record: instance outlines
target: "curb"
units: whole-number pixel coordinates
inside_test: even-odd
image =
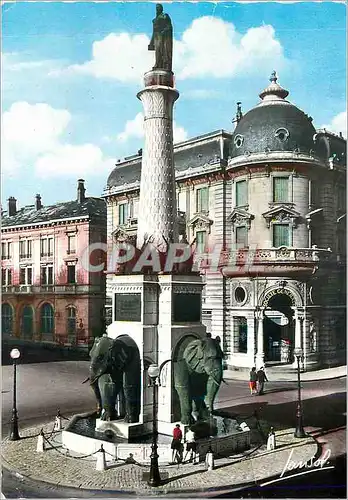
[[[92,495],[99,493],[101,497],[109,495],[116,496],[133,496],[145,498],[155,496],[165,496],[171,498],[182,497],[189,498],[193,495],[198,493],[207,497],[213,497],[227,493],[231,493],[250,488],[258,488],[261,482],[268,480],[277,479],[279,475],[272,475],[246,482],[221,486],[191,488],[173,489],[166,489],[165,484],[159,489],[155,488],[151,490],[143,490],[140,488],[134,488],[118,490],[88,488],[84,488],[80,486],[60,485],[59,483],[49,482],[38,477],[24,474],[15,467],[10,466],[6,459],[1,454],[3,467],[9,474],[28,481],[35,484],[42,485],[43,488],[50,488],[54,487],[59,491],[68,493],[69,490],[78,492],[89,493]],[[308,437],[315,443],[317,450],[315,455],[320,454],[320,444],[315,438],[308,433]],[[233,465],[234,462],[238,462],[250,459],[251,458],[245,457],[240,460],[234,461],[232,459],[229,465]],[[272,453],[267,451],[263,454],[268,455]]]
[[[347,374],[343,375],[339,375],[331,377],[325,378],[321,378],[305,379],[305,380],[301,378],[301,384],[303,383],[312,382],[316,382],[332,380],[343,378],[347,377]],[[274,381],[273,380],[270,382],[288,382],[297,383],[297,378],[291,379],[278,378],[278,379]],[[240,378],[229,378],[225,377],[226,381],[239,381],[244,382],[242,381],[247,381],[248,376],[244,379]]]

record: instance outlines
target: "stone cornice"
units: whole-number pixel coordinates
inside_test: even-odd
[[[235,167],[255,164],[256,163],[300,163],[316,165],[326,168],[329,168],[325,161],[320,158],[313,155],[296,152],[273,151],[271,152],[256,153],[252,153],[245,155],[240,156],[233,158],[229,158],[228,163],[228,169]]]

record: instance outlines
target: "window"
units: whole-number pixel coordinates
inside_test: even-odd
[[[236,247],[239,248],[243,248],[247,247],[247,228],[244,226],[239,226],[241,227],[236,227],[235,233],[236,235]]]
[[[289,225],[287,224],[274,224],[273,227],[273,246],[277,248],[280,247],[285,246],[289,246]]]
[[[319,204],[319,191],[318,187],[319,187],[317,182],[312,180],[311,182],[311,186],[310,190],[311,194],[311,198],[310,202],[311,206],[318,206]]]
[[[207,187],[203,188],[197,189],[196,194],[196,212],[208,212],[209,210],[209,192]]]
[[[244,139],[243,135],[237,134],[234,139],[234,143],[236,147],[236,148],[240,148],[242,146]]]
[[[75,284],[76,282],[76,266],[73,264],[68,264],[67,267],[67,283],[70,284]]]
[[[20,284],[25,285],[31,285],[32,283],[32,267],[23,267],[21,268],[20,269]]]
[[[140,200],[136,199],[134,200],[133,201],[133,218],[137,218],[138,217],[139,201]]]
[[[273,180],[273,201],[276,202],[287,202],[288,200],[288,192],[289,178],[287,177],[274,177]]]
[[[53,285],[53,266],[42,266],[41,269],[41,285]]]
[[[2,242],[1,245],[1,257],[3,260],[12,258],[12,242]]]
[[[202,253],[205,252],[206,246],[206,232],[204,231],[197,231],[196,234],[196,245],[197,251],[198,253]]]
[[[7,335],[9,336],[13,334],[13,312],[12,308],[8,303],[7,305],[6,303],[2,305],[2,333],[3,335]]]
[[[76,335],[76,311],[75,307],[71,306],[70,305],[67,309],[67,331],[68,335]]]
[[[234,333],[234,351],[241,353],[247,353],[247,336],[248,332],[247,325],[247,319],[244,317],[233,317]]]
[[[31,258],[32,256],[32,241],[30,240],[20,240],[19,244],[20,248],[20,257],[21,259],[26,258]]]
[[[53,256],[53,238],[42,238],[40,242],[40,251],[41,257],[44,257]]]
[[[40,316],[40,323],[41,333],[46,334],[53,334],[54,332],[54,312],[53,308],[50,304],[46,303],[41,307]]]
[[[289,135],[289,131],[285,128],[280,128],[276,130],[275,135],[281,142],[285,142],[288,138],[290,134]]]
[[[68,235],[68,247],[67,252],[68,254],[72,254],[76,253],[76,235],[74,234],[70,234],[72,235]]]
[[[2,285],[5,286],[12,285],[12,269],[6,268],[2,268]]]
[[[248,202],[247,181],[243,180],[244,181],[240,181],[236,182],[236,206],[242,206],[247,204]]]
[[[346,255],[346,236],[344,231],[342,230],[338,230],[337,235],[337,253],[340,255]]]
[[[123,225],[127,223],[128,215],[128,204],[126,203],[124,203],[119,205],[119,225]]]
[[[32,338],[33,334],[33,310],[31,306],[24,306],[22,313],[21,329],[21,333],[24,338]]]

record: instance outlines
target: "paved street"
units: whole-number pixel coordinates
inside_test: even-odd
[[[81,384],[88,374],[89,361],[59,361],[18,365],[18,390],[17,394],[20,429],[43,422],[52,422],[58,406],[63,414],[69,415],[94,408],[94,397],[87,384]],[[346,378],[303,383],[304,421],[306,428],[322,445],[324,450],[329,448],[333,459],[346,453],[345,425],[346,399]],[[295,413],[297,397],[297,384],[292,382],[270,380],[266,387],[267,393],[263,396],[250,396],[248,386],[248,374],[245,381],[228,380],[220,389],[217,406],[232,415],[235,414],[247,416],[257,410],[261,418],[274,425],[278,431],[295,425]],[[2,421],[3,435],[7,434],[12,405],[12,365],[2,367],[3,377],[2,392],[3,390]],[[5,475],[4,480],[11,484],[11,479]],[[56,495],[51,487],[52,496]]]

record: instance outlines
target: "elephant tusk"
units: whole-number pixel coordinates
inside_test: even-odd
[[[89,379],[90,381],[90,377],[88,377],[81,383],[83,384],[87,382]]]

